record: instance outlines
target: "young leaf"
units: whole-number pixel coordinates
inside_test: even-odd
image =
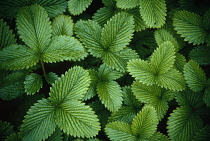
[[[166,4],[164,0],[139,0],[140,4],[140,13],[143,19],[148,26],[152,28],[159,28],[165,23],[166,17],[165,19],[166,13]]]
[[[179,11],[174,14],[174,16],[173,25],[175,26],[175,30],[180,34],[181,34],[181,36],[185,38],[185,40],[189,42],[189,43],[193,43],[194,45],[204,43],[206,38],[206,34],[207,34],[202,24],[202,20],[201,16],[197,15],[197,14],[186,11],[182,10],[184,11]]]
[[[23,140],[24,141],[32,141],[43,140],[49,137],[55,131],[56,125],[55,121],[54,120],[54,116],[55,112],[54,111],[54,107],[49,100],[45,99],[41,99],[43,100],[39,100],[35,105],[30,108],[26,115],[22,125],[21,124],[20,133]]]
[[[174,64],[175,68],[181,72],[183,72],[184,64],[185,66],[186,62],[185,56],[184,56],[181,54],[177,53],[176,56]]]
[[[97,89],[98,95],[101,101],[105,106],[108,109],[112,112],[116,111],[121,107],[123,99],[122,98],[122,91],[120,86],[117,82],[113,81],[103,82],[104,81],[97,83]]]
[[[134,135],[138,137],[138,139],[142,139],[151,137],[155,132],[157,128],[158,120],[155,108],[154,108],[151,106],[145,106],[136,116],[133,121],[131,126],[132,132]]]
[[[0,52],[0,68],[3,69],[7,69],[14,70],[28,68],[35,65],[39,60],[39,56],[35,54],[35,53],[32,49],[25,46],[19,45],[12,45],[10,46],[5,48],[1,51]]]
[[[50,90],[50,99],[53,103],[58,104],[59,104],[65,101],[72,100],[81,100],[88,89],[88,87],[90,84],[90,78],[88,72],[82,68],[77,66],[74,67],[70,69],[55,82],[52,86]]]
[[[126,46],[130,42],[133,35],[134,30],[134,21],[133,17],[126,13],[122,12],[123,13],[119,13],[112,17],[107,23],[102,30],[101,37],[101,42],[105,50],[112,52],[115,52],[123,50]]]
[[[32,73],[26,77],[24,82],[25,86],[24,85],[25,89],[25,90],[28,95],[33,94],[34,94],[40,90],[41,87],[42,89],[43,84],[42,77],[39,75],[35,73]]]
[[[82,13],[82,12],[86,10],[87,7],[91,4],[92,0],[69,0],[68,3],[68,8],[69,12],[73,15],[78,15]]]
[[[58,75],[55,73],[51,72],[47,74],[45,78],[46,80],[49,84],[53,84],[58,78]]]
[[[117,7],[124,9],[133,8],[139,5],[139,0],[117,0],[117,4],[116,2]]]
[[[50,41],[51,33],[52,31],[48,15],[44,8],[38,5],[31,5],[33,6],[28,6],[20,9],[19,13],[17,17],[17,24],[18,32],[20,35],[20,37],[25,43],[27,45],[35,51],[40,52],[42,49],[47,47]]]
[[[52,35],[54,36],[58,36],[63,35],[72,36],[73,34],[73,21],[70,16],[64,15],[60,15],[56,17],[55,18],[52,23]]]
[[[187,83],[191,89],[192,90],[196,92],[198,92],[204,89],[206,85],[206,80],[207,82],[206,77],[204,71],[201,69],[197,63],[191,60],[184,66],[184,73],[185,79],[187,82]]]
[[[199,116],[198,113],[192,112],[191,108],[183,106],[178,108],[170,115],[170,116],[167,123],[168,126],[167,127],[169,136],[171,140],[176,141],[180,141],[180,140],[184,141],[188,141],[193,139],[193,137],[197,131],[198,132],[201,129],[203,125],[203,121],[202,120]]]
[[[89,138],[94,136],[97,135],[97,134],[100,129],[100,127],[97,116],[94,113],[91,108],[83,103],[80,102],[75,100],[69,100],[62,103],[56,108],[55,115],[55,119],[56,123],[58,126],[60,128],[66,133],[72,136],[77,137],[85,137]]]
[[[74,37],[64,36],[60,35],[62,36],[59,36],[53,37],[48,47],[43,50],[42,58],[44,62],[54,62],[66,60],[74,60],[72,61],[83,59],[87,56],[87,54],[84,49],[81,43],[76,39]]]

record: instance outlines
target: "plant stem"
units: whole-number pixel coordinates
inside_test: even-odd
[[[46,73],[43,61],[42,60],[41,58],[40,61],[44,75],[44,77],[46,77]]]

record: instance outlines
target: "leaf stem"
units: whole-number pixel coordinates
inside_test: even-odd
[[[46,73],[43,61],[41,58],[40,61],[44,75],[44,77],[46,77]]]

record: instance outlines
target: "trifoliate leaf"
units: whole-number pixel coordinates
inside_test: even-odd
[[[51,72],[47,74],[45,78],[46,80],[49,84],[53,84],[58,78],[58,75],[55,73]]]
[[[13,130],[14,127],[8,122],[4,122],[0,120],[0,139],[2,140],[6,139],[7,136],[11,135],[14,131],[13,132],[14,128]]]
[[[194,141],[208,141],[210,137],[210,125],[208,125],[204,127],[198,132],[197,132],[193,140]]]
[[[24,83],[25,90],[28,95],[33,94],[34,94],[40,90],[41,87],[42,89],[43,84],[42,77],[39,75],[35,73],[32,73],[26,77]]]
[[[105,131],[108,136],[111,140],[122,141],[132,141],[136,140],[136,137],[132,134],[131,125],[127,124],[123,122],[110,122],[112,123],[108,123],[105,129]]]
[[[52,35],[54,36],[58,36],[63,35],[72,36],[73,34],[73,21],[70,16],[64,15],[60,15],[56,17],[55,18],[52,23]]]
[[[0,49],[4,48],[5,47],[16,43],[16,39],[14,34],[13,34],[12,30],[10,30],[6,23],[7,22],[4,22],[1,18],[0,21],[0,31],[1,29],[0,36]]]
[[[189,54],[189,58],[193,60],[199,64],[200,65],[206,65],[210,64],[210,58],[209,53],[210,55],[210,50],[208,46],[202,45],[204,46],[199,46],[191,50]]]
[[[198,64],[192,60],[190,60],[184,67],[184,73],[185,79],[187,82],[187,83],[191,90],[196,91],[194,92],[198,92],[204,89],[206,85],[206,80],[207,82],[206,77],[204,71],[200,68]]]
[[[19,13],[17,17],[17,24],[18,32],[20,35],[20,37],[25,43],[27,45],[35,51],[38,52],[43,50],[43,49],[47,47],[50,41],[51,33],[52,31],[48,15],[44,8],[38,5],[34,5],[32,6],[28,6],[20,9]]]
[[[87,7],[91,4],[92,0],[68,0],[68,8],[69,12],[73,15],[78,15],[82,13],[82,12],[86,10]]]
[[[133,17],[126,13],[122,12],[123,13],[119,13],[112,17],[107,23],[102,30],[101,35],[101,42],[103,46],[104,50],[110,51],[111,52],[115,52],[123,50],[128,44],[130,42],[133,35],[134,29],[134,21]]]
[[[140,13],[143,19],[148,26],[152,28],[159,28],[165,23],[166,17],[165,19],[166,13],[166,4],[164,0],[139,0],[140,4]]]
[[[117,3],[116,4],[118,8],[126,9],[131,8],[133,8],[139,5],[139,0],[117,0]]]
[[[82,103],[78,101],[72,100],[67,100],[59,105],[56,109],[55,114],[55,119],[56,123],[60,129],[61,129],[66,133],[69,135],[76,137],[85,137],[89,138],[97,135],[99,130],[100,130],[100,126],[97,117],[89,106],[85,105],[85,103]]]
[[[170,115],[170,116],[167,123],[168,127],[167,125],[168,132],[170,139],[174,141],[178,141],[182,140],[183,141],[187,141],[192,140],[194,135],[203,127],[203,122],[201,118],[199,117],[198,113],[192,111],[191,108],[183,106],[178,108]]]
[[[72,100],[81,100],[88,89],[88,87],[90,84],[90,78],[87,70],[85,70],[81,67],[76,66],[70,69],[56,81],[55,82],[52,86],[50,90],[50,100],[54,103],[59,104],[65,101]]]
[[[107,81],[103,82],[104,81],[97,83],[97,89],[98,95],[101,101],[105,106],[108,109],[112,112],[116,111],[121,107],[123,99],[122,98],[122,91],[120,85],[115,81],[111,81],[105,82]]]
[[[32,49],[25,46],[19,45],[12,45],[10,46],[5,48],[1,51],[0,52],[0,68],[3,69],[7,69],[14,70],[28,68],[35,65],[39,60],[39,57]]]
[[[185,40],[189,42],[189,43],[193,43],[194,45],[204,43],[206,38],[207,33],[206,32],[202,24],[202,20],[201,16],[197,15],[197,14],[186,11],[182,10],[184,11],[179,11],[174,14],[173,25],[175,26],[175,30],[180,34],[181,34],[181,36],[185,38]]]
[[[101,44],[101,27],[97,22],[93,21],[83,21],[81,20],[76,23],[74,28],[76,32],[77,35],[83,43],[90,53],[92,55],[96,57],[101,57],[103,52],[103,48]]]
[[[53,37],[48,47],[48,48],[45,49],[42,55],[42,58],[44,62],[54,62],[66,60],[72,60],[74,61],[82,59],[87,56],[87,54],[84,49],[83,45],[76,39],[74,37],[64,36],[60,35],[62,36],[59,36]]]
[[[24,141],[32,141],[43,140],[49,137],[55,131],[56,125],[55,121],[54,120],[54,116],[55,112],[54,111],[54,107],[49,100],[45,99],[41,99],[43,100],[39,100],[35,105],[30,108],[26,115],[22,125],[21,124],[20,133],[23,140]]]
[[[138,139],[142,139],[151,137],[155,132],[157,128],[158,120],[155,108],[151,106],[145,106],[136,116],[133,121],[131,126],[132,132],[134,135],[138,137]]]

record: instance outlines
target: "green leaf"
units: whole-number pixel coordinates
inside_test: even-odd
[[[193,112],[189,107],[182,106],[182,107],[177,108],[170,116],[167,123],[168,127],[167,125],[168,132],[170,139],[174,141],[178,141],[182,140],[183,141],[187,141],[192,140],[194,135],[201,129],[203,125],[203,121],[202,120],[199,116],[198,113]]]
[[[69,12],[73,15],[78,15],[82,13],[82,12],[86,10],[87,7],[91,4],[92,0],[69,0],[68,3],[68,8]]]
[[[57,126],[54,132],[50,137],[45,140],[46,141],[64,141],[62,140],[63,138],[63,133]]]
[[[184,11],[179,11],[174,14],[174,16],[173,25],[175,26],[175,30],[180,34],[182,34],[180,35],[186,39],[184,40],[190,42],[188,43],[193,43],[194,45],[203,43],[205,42],[206,34],[207,34],[202,24],[202,20],[201,16],[197,15],[197,14],[186,11],[182,10]]]
[[[209,17],[210,19],[210,9],[206,10],[208,11],[203,15],[203,20],[202,20],[206,33],[207,31],[206,39],[207,45],[210,46],[210,37],[209,33],[210,27],[209,29],[210,22]]]
[[[14,70],[28,68],[35,65],[39,60],[39,56],[36,54],[35,53],[32,49],[25,46],[19,45],[12,45],[10,46],[5,48],[1,51],[0,52],[0,68],[3,69],[7,69]]]
[[[199,64],[200,65],[209,65],[210,63],[210,58],[209,53],[210,55],[210,50],[208,46],[202,45],[203,46],[199,46],[191,50],[189,54],[189,58],[193,60]]]
[[[150,61],[151,59],[151,66],[154,71],[155,75],[160,75],[165,73],[173,66],[175,59],[175,54],[174,45],[170,42],[165,42],[163,43],[159,46],[160,47],[156,49],[151,56]]]
[[[156,132],[147,140],[150,141],[170,141],[168,137],[162,133],[158,132]]]
[[[48,47],[48,48],[45,49],[42,55],[42,58],[44,62],[54,62],[66,60],[72,60],[74,61],[82,59],[87,56],[87,54],[84,49],[83,45],[76,39],[74,37],[64,36],[60,35],[62,36],[59,36],[53,37]]]
[[[205,103],[209,108],[210,106],[210,87],[209,82],[210,84],[210,78],[208,81],[208,87],[205,89],[203,99]]]
[[[116,3],[117,7],[124,9],[133,8],[138,6],[139,4],[139,0],[115,0],[118,2]]]
[[[3,140],[8,136],[12,134],[14,131],[13,132],[14,128],[13,130],[14,127],[8,122],[4,122],[0,120],[0,139]]]
[[[100,130],[100,126],[97,117],[89,106],[85,105],[85,103],[82,103],[78,101],[73,100],[69,100],[60,104],[56,109],[55,116],[55,120],[59,128],[60,128],[66,133],[72,136],[77,137],[85,137],[89,138],[97,135],[98,131]]]
[[[116,1],[114,0],[102,0],[102,2],[105,6],[110,7],[114,7],[116,5]]]
[[[32,5],[34,6],[28,6],[20,9],[20,10],[17,17],[17,24],[18,32],[20,35],[20,37],[25,43],[27,45],[35,51],[40,53],[43,49],[47,47],[50,41],[51,33],[52,31],[51,26],[49,20],[48,14],[47,13],[43,7],[36,5]]]
[[[21,137],[20,137],[19,133],[14,133],[9,136],[7,136],[7,138],[3,141],[22,141]]]
[[[184,67],[184,73],[185,79],[187,82],[187,83],[191,90],[195,91],[196,92],[202,91],[205,88],[206,84],[206,80],[207,82],[206,77],[204,71],[200,68],[198,64],[192,60],[190,60]]]
[[[101,101],[105,106],[108,109],[112,112],[116,111],[121,107],[123,99],[122,98],[122,91],[120,86],[117,82],[113,81],[107,81],[109,82],[104,81],[106,82],[99,82],[97,85],[97,89],[98,95]]]
[[[107,23],[102,30],[101,35],[101,42],[103,46],[104,50],[106,50],[111,52],[115,52],[123,50],[128,44],[130,42],[133,35],[134,30],[134,21],[133,17],[126,13],[122,12],[123,13],[119,13],[112,17]]]
[[[70,16],[64,15],[60,15],[56,17],[55,18],[52,23],[52,35],[55,36],[63,35],[72,36],[73,34],[73,21]]]
[[[186,63],[186,61],[185,56],[184,56],[181,54],[177,53],[176,56],[174,64],[175,68],[181,72],[183,72],[184,66]]]
[[[23,141],[32,141],[43,140],[49,137],[55,131],[56,125],[55,121],[54,120],[54,116],[55,112],[54,111],[54,107],[49,100],[45,99],[41,99],[43,100],[39,100],[35,105],[30,108],[26,115],[22,125],[21,126],[20,131]]]
[[[58,75],[56,73],[50,72],[46,75],[46,77],[45,78],[47,82],[47,83],[52,84],[58,79]]]
[[[77,35],[83,43],[90,53],[92,55],[96,57],[101,57],[101,56],[103,52],[103,48],[101,44],[101,32],[102,28],[101,27],[97,22],[93,21],[85,21],[79,20],[75,25],[74,29]]]
[[[143,19],[148,26],[152,28],[159,28],[165,23],[166,17],[165,19],[166,13],[166,4],[164,0],[139,0],[140,4],[140,13]]]
[[[157,128],[158,120],[155,108],[154,108],[151,106],[145,106],[136,116],[133,121],[131,126],[132,132],[134,135],[138,137],[138,139],[142,139],[151,137],[155,132]]]
[[[81,100],[84,96],[84,95],[87,91],[90,84],[90,79],[88,71],[83,69],[82,67],[76,66],[70,69],[55,82],[52,86],[50,90],[50,99],[53,103],[58,104],[60,104],[65,101],[72,100]]]
[[[42,88],[43,84],[42,77],[36,73],[32,73],[26,77],[24,83],[25,91],[28,95],[33,94],[34,94],[40,90]]]
[[[198,132],[197,132],[193,140],[194,141],[208,141],[210,137],[210,125],[208,125],[204,127]]]
[[[12,29],[11,31],[9,27],[8,27],[6,22],[4,22],[1,18],[0,20],[0,31],[1,29],[0,36],[0,49],[4,48],[5,47],[16,43],[16,41],[15,34],[14,36]]]
[[[108,136],[111,140],[122,141],[132,141],[136,140],[136,137],[133,135],[132,134],[131,125],[127,124],[123,122],[110,122],[112,123],[108,123],[105,129],[105,131]]]

